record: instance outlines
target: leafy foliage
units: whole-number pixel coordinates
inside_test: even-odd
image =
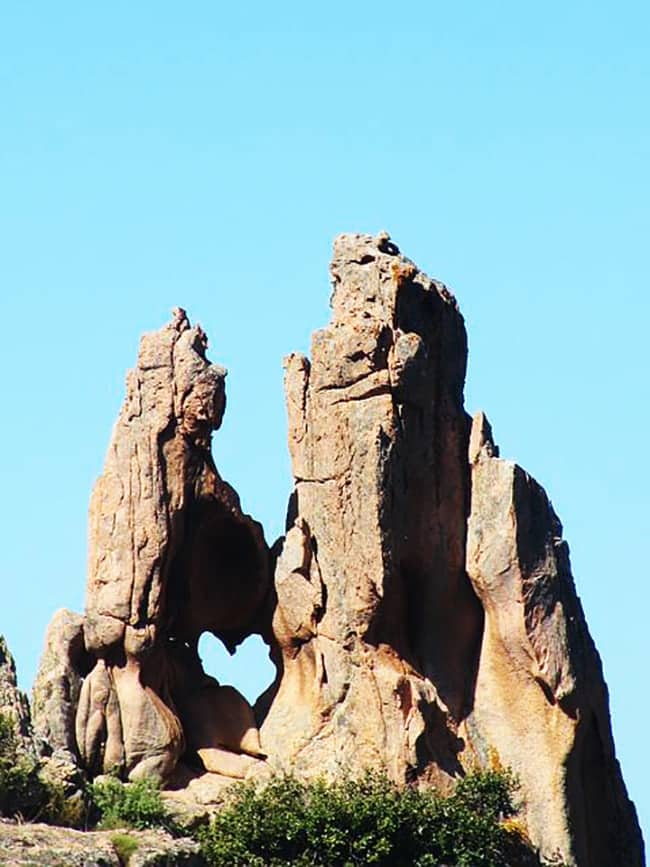
[[[29,820],[36,820],[69,827],[81,827],[85,824],[87,805],[81,792],[72,797],[67,796],[63,785],[43,775],[41,763],[22,749],[16,734],[13,720],[7,714],[0,714],[0,815],[12,817],[17,816]]]
[[[106,780],[94,783],[90,788],[91,799],[100,816],[99,827],[107,829],[126,827],[141,829],[161,827],[173,833],[177,830],[163,803],[158,785],[150,779],[144,779],[125,784],[113,777]]]
[[[511,774],[489,771],[469,774],[448,798],[431,791],[421,791],[411,788],[400,789],[383,775],[369,772],[361,781],[303,783],[292,777],[277,778],[260,790],[247,783],[234,789],[229,803],[200,834],[204,856],[216,867],[247,865],[251,867],[279,867],[284,864],[299,867],[353,867],[357,865],[376,865],[382,867],[429,867],[445,864],[461,867],[522,867],[533,855],[519,834],[512,834],[501,820],[516,813],[513,801],[515,782]]]

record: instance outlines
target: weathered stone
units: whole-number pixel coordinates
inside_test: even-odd
[[[471,437],[472,489],[466,568],[485,611],[485,626],[472,712],[466,723],[466,739],[484,765],[493,757],[515,770],[521,781],[529,832],[546,858],[559,851],[567,863],[603,867],[614,864],[641,865],[643,861],[640,833],[633,806],[627,796],[615,755],[609,716],[608,697],[599,657],[589,633],[570,570],[568,547],[562,536],[562,527],[541,487],[515,463],[499,459],[485,415],[476,414]]]
[[[77,764],[68,758],[69,754],[64,751],[56,751],[53,755],[42,757],[40,761],[38,774],[41,782],[45,783],[49,791],[54,793],[56,798],[62,797],[64,801],[64,810],[70,820],[64,823],[74,825],[85,820],[87,809],[86,787],[87,777]]]
[[[165,799],[191,825],[219,806],[234,778],[263,780],[278,769],[305,777],[353,775],[381,766],[397,782],[444,787],[472,767],[511,766],[519,776],[528,832],[543,854],[575,867],[642,866],[644,844],[614,753],[605,682],[574,585],[562,529],[542,488],[515,464],[500,459],[484,414],[471,423],[462,405],[467,349],[463,319],[450,291],[418,270],[385,235],[341,235],[333,248],[333,322],[313,336],[311,359],[295,354],[286,359],[286,399],[295,490],[290,500],[286,535],[268,552],[260,526],[242,512],[236,493],[219,477],[210,452],[211,431],[219,427],[225,405],[224,370],[205,360],[206,336],[179,309],[170,325],[143,338],[104,468],[92,498],[87,606],[82,629],[92,668],[76,656],[62,621],[49,634],[38,695],[61,705],[39,729],[55,745],[71,743],[69,719],[76,702],[76,747],[91,776],[116,768],[132,779],[150,774],[166,782]],[[205,675],[196,647],[204,631],[213,632],[231,651],[252,632],[264,636],[278,671],[275,681],[252,708],[238,691]]]
[[[137,847],[128,860],[129,867],[162,867],[166,865],[178,865],[182,867],[205,867],[205,861],[199,851],[199,846],[195,841],[185,838],[175,838],[163,831],[136,831],[132,830],[84,832],[41,824],[21,824],[0,820],[0,864],[28,867],[121,867],[124,863],[119,854],[119,835],[127,835]]]
[[[54,753],[62,753],[73,762],[78,758],[75,734],[75,719],[83,676],[88,673],[91,662],[84,648],[83,627],[83,618],[79,615],[62,608],[53,617],[47,629],[39,667],[32,691],[32,714],[35,733]]]
[[[466,338],[462,318],[448,289],[420,272],[387,238],[352,235],[336,239],[331,270],[334,283],[332,324],[313,337],[311,362],[297,354],[286,359],[286,380],[290,448],[296,487],[293,508],[296,519],[288,532],[277,563],[275,582],[277,603],[272,626],[281,656],[281,678],[262,731],[262,744],[271,761],[332,775],[384,764],[398,780],[449,775],[459,772],[457,726],[470,703],[483,614],[464,571],[465,521],[468,499],[467,442],[469,427],[462,396],[466,358]]]
[[[37,754],[29,704],[27,697],[22,691],[18,689],[15,662],[4,637],[0,635],[0,714],[12,722],[20,750],[33,757]]]
[[[114,430],[103,473],[94,490],[90,510],[89,570],[84,628],[85,645],[96,664],[82,685],[76,718],[76,739],[85,766],[93,773],[121,767],[132,780],[144,775],[167,779],[186,748],[185,721],[198,722],[205,678],[196,647],[203,631],[212,631],[231,649],[259,627],[259,618],[269,589],[268,554],[260,525],[242,513],[237,494],[219,477],[210,452],[211,431],[220,426],[225,404],[224,369],[205,360],[207,340],[200,327],[191,327],[183,310],[177,310],[170,325],[142,339],[137,367],[127,378],[127,397]],[[242,732],[237,748],[250,749],[256,733],[249,731],[247,743]]]

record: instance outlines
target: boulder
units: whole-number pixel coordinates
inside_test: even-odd
[[[166,832],[157,830],[137,831],[131,829],[87,832],[35,823],[21,824],[0,820],[0,864],[30,867],[120,867],[125,863],[120,845],[125,836],[134,850],[128,857],[129,867],[159,867],[163,865],[177,865],[181,867],[205,867],[206,863],[200,853],[198,843],[188,838],[174,838]]]

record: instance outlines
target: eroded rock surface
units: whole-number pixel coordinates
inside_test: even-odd
[[[384,764],[397,779],[438,778],[459,773],[457,726],[470,707],[483,614],[465,573],[465,541],[469,478],[466,457],[470,423],[462,407],[467,345],[464,324],[454,299],[447,289],[421,272],[385,237],[350,235],[337,238],[331,267],[333,323],[313,336],[311,360],[296,354],[286,360],[289,443],[296,486],[288,532],[277,562],[275,584],[278,600],[272,627],[281,652],[281,681],[262,730],[262,743],[271,758],[302,768],[316,768],[331,775]]]
[[[562,537],[562,527],[542,487],[516,464],[499,458],[486,417],[479,412],[474,419],[470,449],[472,469],[472,496],[467,553],[467,570],[485,611],[485,626],[473,710],[466,727],[468,740],[484,764],[489,762],[491,752],[519,775],[525,795],[525,810],[530,833],[547,858],[559,851],[567,861],[591,867],[641,864],[640,834],[633,805],[629,802],[615,755],[609,716],[608,697],[599,657],[590,635],[571,574],[567,544]]]
[[[142,338],[137,366],[127,377],[127,397],[114,430],[103,473],[94,490],[90,510],[89,576],[83,629],[86,649],[95,663],[82,685],[76,718],[76,740],[83,763],[93,774],[119,768],[132,779],[147,775],[169,780],[182,754],[200,765],[201,750],[226,745],[227,749],[250,750],[255,736],[245,724],[236,744],[232,717],[243,716],[242,702],[204,674],[196,647],[203,631],[213,632],[232,650],[244,638],[261,628],[260,618],[269,589],[268,553],[260,525],[242,513],[236,492],[218,475],[210,450],[211,432],[220,426],[225,405],[225,370],[206,359],[207,338],[200,327],[191,327],[183,310],[177,310],[170,325]]]
[[[304,777],[351,775],[380,766],[401,783],[445,786],[472,767],[511,766],[520,777],[527,829],[545,857],[577,867],[641,866],[644,862],[642,837],[616,761],[602,670],[574,585],[562,529],[542,488],[517,465],[499,458],[486,417],[479,413],[472,426],[462,401],[468,347],[463,320],[452,294],[402,255],[387,235],[342,235],[334,242],[332,322],[313,336],[311,358],[291,354],[285,364],[290,449],[295,487],[289,506],[286,535],[268,552],[260,525],[242,513],[237,495],[219,476],[210,451],[211,432],[219,427],[225,407],[224,370],[207,362],[205,334],[178,309],[170,325],[144,337],[91,506],[87,608],[82,623],[62,614],[49,630],[39,689],[38,728],[55,749],[75,750],[91,777],[116,768],[124,777],[155,776],[164,781],[167,804],[192,825],[222,801],[230,781],[288,770]],[[237,690],[205,674],[197,650],[198,639],[209,630],[231,650],[252,632],[264,636],[278,671],[275,682],[252,708]],[[73,709],[76,723],[74,745],[69,725]],[[84,652],[74,651],[83,632]]]
[[[91,666],[91,661],[84,648],[83,619],[80,615],[62,608],[53,617],[47,629],[39,667],[32,691],[32,715],[35,734],[46,744],[49,749],[74,763],[78,757],[75,733],[75,719],[83,676],[87,674]]]
[[[15,662],[4,637],[0,634],[0,714],[12,723],[21,750],[34,757],[38,752],[34,741],[30,707],[27,697],[22,691],[18,689]]]
[[[120,853],[120,837],[127,837],[134,849],[128,860],[129,867],[161,867],[165,865],[177,865],[181,867],[206,867],[206,863],[199,850],[199,846],[195,841],[185,838],[175,839],[165,832],[156,830],[142,831],[131,830],[86,832],[34,823],[18,824],[0,819],[0,865],[12,865],[24,867],[122,867],[125,862]]]

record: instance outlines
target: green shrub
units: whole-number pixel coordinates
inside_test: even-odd
[[[59,826],[83,829],[87,823],[89,805],[87,795],[82,791],[78,791],[71,795],[67,795],[63,784],[59,782],[45,781],[45,798],[36,818],[40,821]]]
[[[111,842],[121,862],[128,864],[129,858],[138,850],[138,841],[127,834],[116,834],[111,837]]]
[[[87,804],[82,791],[76,791],[72,796],[68,796],[62,783],[51,779],[43,770],[42,763],[21,749],[19,740],[16,735],[14,724],[9,716],[0,713],[0,815],[12,817],[17,816],[27,820],[34,820],[71,827],[84,827],[87,811]]]
[[[107,829],[125,827],[140,829],[159,827],[175,832],[175,826],[163,803],[158,785],[150,779],[144,779],[125,784],[114,778],[92,784],[90,788],[90,797],[100,816],[99,827]]]
[[[503,817],[514,814],[515,782],[511,774],[491,771],[469,774],[448,798],[430,790],[400,789],[383,775],[372,773],[357,781],[303,783],[291,777],[275,779],[262,789],[256,789],[253,784],[243,784],[235,788],[227,805],[199,835],[205,857],[214,867],[302,865],[313,867],[350,867],[354,865],[376,865],[382,867],[429,867],[445,864],[461,867],[505,867],[526,864],[532,853],[519,836],[511,834],[500,822]]]

